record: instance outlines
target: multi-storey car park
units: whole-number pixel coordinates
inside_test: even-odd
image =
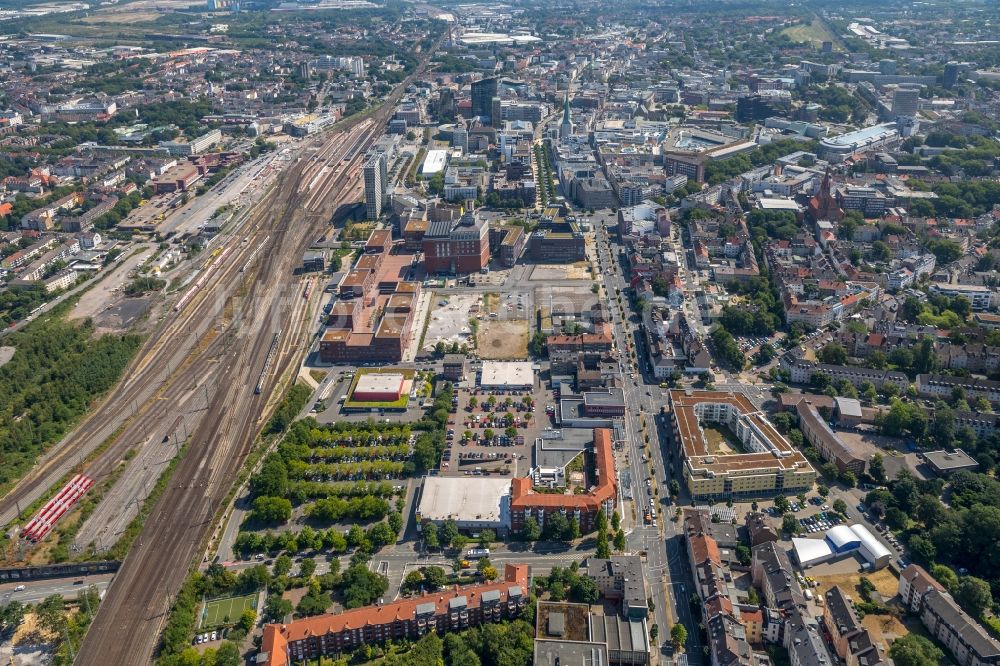
[[[781,493],[797,493],[809,491],[815,481],[817,473],[801,452],[797,451],[775,428],[761,411],[745,395],[718,391],[688,391],[674,390],[669,393],[674,438],[683,457],[683,474],[692,498],[698,500],[714,500],[769,496]],[[725,425],[740,443],[743,452],[727,453],[712,451],[702,425],[707,422]]]

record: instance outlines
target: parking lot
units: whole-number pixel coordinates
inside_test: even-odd
[[[456,392],[448,427],[448,447],[443,455],[441,475],[480,475],[499,474],[505,476],[523,476],[532,465],[532,449],[534,442],[546,428],[553,428],[553,418],[546,413],[546,407],[555,404],[551,391],[537,383],[533,390],[485,390],[477,388],[459,387]]]

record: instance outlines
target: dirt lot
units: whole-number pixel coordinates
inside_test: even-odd
[[[527,321],[488,321],[480,324],[477,342],[477,348],[481,358],[502,360],[511,359],[527,359],[527,346],[529,339],[529,327]]]
[[[531,275],[531,281],[538,281],[585,280],[592,279],[590,266],[585,260],[571,264],[539,264],[534,266]]]
[[[807,571],[805,575],[814,577],[820,584],[816,590],[817,594],[824,594],[829,589],[835,586],[839,586],[846,591],[853,597],[860,598],[858,588],[862,574],[857,572],[831,575],[814,575]],[[887,601],[896,596],[898,589],[898,581],[887,568],[863,575],[874,584],[877,591]]]
[[[875,641],[887,646],[893,641],[910,633],[907,627],[894,617],[886,615],[866,615],[862,620],[862,625],[870,631]]]
[[[120,262],[102,279],[84,293],[70,312],[70,318],[75,319],[93,318],[98,326],[98,333],[108,332],[113,333],[123,332],[138,316],[144,313],[148,304],[146,299],[140,298],[132,299],[124,298],[122,290],[132,280],[128,275],[138,267],[153,254],[153,249],[145,245],[140,245],[133,249],[126,248],[127,258]]]
[[[0,366],[2,366],[11,360],[16,350],[14,347],[0,347]]]

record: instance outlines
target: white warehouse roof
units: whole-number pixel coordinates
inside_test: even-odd
[[[452,519],[458,523],[459,527],[483,529],[487,528],[498,529],[509,526],[509,498],[512,481],[508,478],[426,476],[424,480],[422,491],[417,511],[417,521],[426,520],[437,522]]]
[[[851,525],[851,530],[857,535],[860,540],[860,550],[865,559],[874,565],[880,560],[887,558],[891,558],[892,554],[884,544],[880,541],[863,525],[859,524]]]
[[[824,561],[832,557],[834,553],[830,545],[825,539],[793,538],[792,542],[795,555],[801,567],[806,568]]]
[[[421,170],[422,175],[432,175],[444,170],[447,162],[448,154],[447,150],[436,149],[428,151]]]
[[[841,524],[835,526],[828,531],[825,538],[830,544],[834,551],[841,553],[858,548],[861,544],[861,540],[857,534],[849,527]]]
[[[482,367],[480,385],[484,387],[509,388],[531,387],[534,383],[534,374],[532,362],[518,362],[484,361]]]

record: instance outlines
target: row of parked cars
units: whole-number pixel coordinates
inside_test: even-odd
[[[213,632],[201,634],[197,635],[194,640],[194,644],[200,644],[215,641],[221,638],[218,631],[213,631]]]
[[[807,533],[815,533],[825,531],[838,524],[843,522],[842,518],[834,512],[823,511],[815,515],[800,519],[800,523]]]

